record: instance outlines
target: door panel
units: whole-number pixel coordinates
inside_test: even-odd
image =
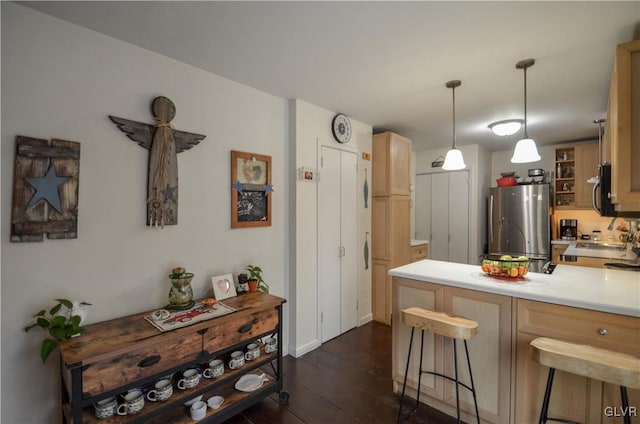
[[[430,259],[447,261],[449,258],[449,250],[448,246],[449,242],[449,181],[449,177],[448,173],[432,174],[432,202],[430,226],[431,226],[430,249]]]
[[[469,196],[468,173],[467,171],[449,173],[449,239],[448,260],[452,262],[463,263],[469,263],[469,255],[468,251],[469,241]]]
[[[345,332],[357,326],[357,266],[360,250],[357,246],[357,200],[358,196],[357,183],[357,155],[351,152],[341,151],[341,186],[340,190],[341,196],[340,207],[341,211],[340,216],[341,220],[340,227],[341,244],[343,248],[343,255],[341,259],[341,332]]]
[[[430,218],[431,212],[432,186],[432,176],[429,174],[416,175],[415,186],[415,202],[414,207],[415,215],[415,231],[414,238],[421,240],[429,240],[431,232],[431,222]]]
[[[321,342],[327,341],[339,335],[341,326],[340,321],[341,274],[340,265],[340,194],[340,150],[322,147],[322,160],[321,175],[318,185],[319,194],[318,209],[318,220],[319,230],[318,234],[319,250],[319,256],[318,261],[320,285],[319,289],[321,318]]]

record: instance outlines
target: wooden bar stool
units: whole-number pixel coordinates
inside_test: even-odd
[[[480,424],[476,394],[470,363],[467,341],[477,334],[478,323],[469,319],[439,311],[424,309],[415,306],[402,310],[402,323],[411,327],[411,334],[398,417],[398,423],[405,421],[416,413],[419,405],[421,381],[422,374],[430,374],[444,378],[455,383],[456,393],[457,422],[460,423],[460,413],[459,390],[460,385],[469,390],[473,396],[477,421]],[[425,331],[453,339],[454,355],[454,377],[452,377],[431,371],[423,370],[422,363]],[[402,418],[402,407],[405,394],[415,328],[421,329],[421,339],[419,373],[416,402],[415,407],[406,417]],[[470,386],[458,381],[457,339],[463,339],[471,385]]]
[[[549,402],[555,370],[558,369],[578,375],[620,386],[623,411],[629,411],[628,405],[627,388],[640,389],[640,358],[630,355],[590,346],[566,342],[543,337],[534,339],[530,344],[530,354],[533,359],[543,365],[549,367],[549,371],[546,388],[539,420],[539,424],[544,424],[548,420],[567,422],[569,421],[548,417]],[[630,416],[626,413],[623,417],[625,424],[630,424]]]

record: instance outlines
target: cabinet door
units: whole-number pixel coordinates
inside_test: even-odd
[[[373,320],[379,322],[386,324],[391,324],[391,311],[388,306],[390,299],[388,292],[390,291],[391,285],[391,278],[388,274],[390,262],[386,260],[372,259],[372,308]]]
[[[411,328],[402,323],[401,310],[414,306],[430,309],[440,309],[443,301],[443,291],[442,286],[430,283],[394,277],[393,282],[393,311],[392,332],[393,344],[392,361],[394,365],[392,371],[392,378],[394,382],[394,391],[399,392],[401,390],[407,362],[407,357],[411,332]],[[423,369],[441,371],[444,365],[442,337],[435,337],[431,332],[425,332],[424,337]],[[420,358],[420,330],[415,329],[407,383],[409,395],[415,398],[415,390],[418,384],[418,373]],[[443,399],[443,383],[442,378],[436,378],[432,375],[424,374],[421,381],[421,392],[437,399]]]
[[[468,341],[468,347],[480,414],[483,420],[496,423],[509,421],[510,407],[509,401],[511,389],[511,378],[512,310],[511,297],[444,286],[444,311],[475,320],[479,325],[477,335]],[[470,386],[470,381],[464,348],[464,344],[460,339],[457,351],[459,379]],[[453,344],[451,340],[445,338],[444,367],[446,375],[454,376]],[[460,389],[461,409],[475,414],[472,394],[467,389]],[[452,406],[456,406],[455,387],[453,383],[446,381],[444,391],[444,401]]]
[[[611,144],[612,182],[611,195],[617,211],[640,211],[640,156],[640,40],[636,40],[617,47],[610,99],[607,127],[611,133],[608,138]]]
[[[598,143],[590,143],[588,144],[580,144],[575,146],[575,180],[574,184],[575,200],[575,206],[578,208],[592,208],[592,194],[593,184],[587,183],[587,179],[598,175]]]
[[[374,135],[372,148],[373,160],[372,192],[374,196],[399,195],[410,195],[410,166],[411,140],[394,133],[388,132]]]

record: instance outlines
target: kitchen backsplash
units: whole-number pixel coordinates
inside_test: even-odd
[[[604,217],[599,216],[595,211],[589,210],[556,210],[553,216],[553,229],[552,238],[555,240],[561,238],[558,236],[559,230],[559,219],[578,219],[578,238],[583,234],[591,235],[594,230],[601,230],[601,240],[606,241],[621,241],[620,236],[625,233],[616,229],[620,227],[630,229],[629,221],[623,218],[617,218],[613,225],[613,229],[608,231],[608,226],[610,225],[612,218]]]

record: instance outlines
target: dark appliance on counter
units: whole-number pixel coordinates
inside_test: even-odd
[[[527,256],[530,260],[530,270],[534,272],[540,272],[544,264],[549,261],[551,256],[550,209],[549,184],[538,184],[534,185],[521,185],[510,187],[504,187],[490,188],[488,211],[488,254],[497,255]]]
[[[560,236],[562,240],[577,240],[577,231],[578,223],[576,219],[561,219],[559,225],[560,223]]]

